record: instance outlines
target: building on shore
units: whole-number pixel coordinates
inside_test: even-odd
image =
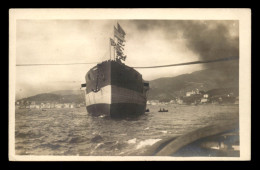
[[[51,104],[49,103],[41,103],[41,108],[46,109],[50,109],[51,108]]]
[[[151,100],[148,102],[152,105],[156,105],[159,104],[159,100]]]
[[[30,105],[30,109],[33,109],[37,106],[34,104],[30,104],[29,107]]]
[[[55,104],[55,108],[63,108],[63,104]]]
[[[169,104],[170,103],[171,104],[175,104],[177,102],[174,100],[170,100]]]
[[[189,92],[186,92],[186,97],[188,97],[195,94],[195,92],[193,91]]]
[[[69,107],[70,108],[75,108],[75,105],[74,104],[70,104]]]
[[[208,101],[208,99],[206,98],[202,98],[201,101],[201,103],[207,103]]]
[[[200,94],[200,93],[199,89],[195,89],[197,90],[191,90],[193,91],[186,92],[186,97],[189,97],[196,94]]]
[[[178,103],[176,104],[183,104],[183,100],[179,98],[178,98],[176,102]]]
[[[70,104],[68,103],[64,103],[63,108],[70,108]]]
[[[204,98],[209,98],[209,95],[208,94],[204,94],[203,97]]]
[[[52,102],[36,104],[36,102],[29,102],[30,103],[31,104],[25,104],[25,103],[29,103],[28,102],[24,102],[24,103],[23,105],[20,101],[18,106],[17,102],[16,101],[15,105],[17,109],[26,109],[24,108],[31,109],[48,109],[59,108],[57,109],[66,108],[78,108],[83,107],[86,105],[83,103],[78,104],[76,103],[62,103]]]

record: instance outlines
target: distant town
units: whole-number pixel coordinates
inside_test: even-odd
[[[16,104],[16,108],[21,109],[50,109],[55,108],[59,109],[64,108],[76,108],[85,107],[85,104],[83,103],[77,104],[79,103],[55,103],[51,102],[50,104],[50,102],[44,103],[36,103],[35,101],[31,101],[21,100],[22,101],[17,101]]]
[[[178,97],[169,101],[170,100],[148,100],[147,103],[148,105],[167,104],[185,104],[189,105],[206,104],[221,104],[226,103],[235,104],[239,104],[239,97],[234,95],[234,93],[230,92],[225,92],[219,93],[219,89],[216,90],[218,90],[217,92],[212,90],[210,94],[203,91],[198,91],[200,90],[196,89],[191,91],[186,92],[186,95],[184,96]],[[216,94],[213,93],[218,93]]]
[[[223,104],[227,103],[232,104],[239,104],[239,99],[238,95],[236,95],[231,91],[224,89],[214,89],[207,92],[201,91],[197,89],[192,90],[185,92],[187,93],[183,96],[178,97],[168,100],[170,99],[164,100],[149,100],[147,101],[147,105],[169,104],[191,105],[206,104]],[[63,102],[58,100],[58,101],[53,99],[49,100],[50,96],[54,97],[52,96],[54,95],[47,94],[49,95],[43,94],[41,95],[37,95],[37,98],[34,96],[30,98],[27,98],[16,101],[15,105],[17,109],[50,109],[57,108],[55,109],[70,108],[76,108],[85,107],[85,105],[84,100],[77,100],[77,102]],[[45,96],[44,100],[39,100],[40,96]],[[37,101],[35,101],[31,99],[35,99]],[[63,98],[61,99],[64,99],[64,95]]]

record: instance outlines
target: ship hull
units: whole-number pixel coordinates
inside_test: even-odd
[[[136,117],[143,114],[145,111],[146,105],[141,105],[133,103],[113,103],[111,104],[95,104],[87,106],[86,108],[89,114],[90,114],[93,116],[103,116],[103,115],[112,117],[113,118],[117,118],[132,117]]]
[[[129,117],[136,116],[140,115],[144,113],[146,108],[146,102],[147,98],[146,95],[148,88],[146,82],[144,86],[142,75],[135,70],[121,63],[118,63],[114,61],[108,61],[100,64],[90,70],[86,75],[86,89],[85,94],[86,108],[89,114],[96,116],[104,115],[109,116],[113,118],[120,117]]]

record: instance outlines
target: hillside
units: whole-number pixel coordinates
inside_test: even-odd
[[[44,94],[40,94],[26,98],[22,99],[19,100],[33,101],[38,102],[46,102],[57,101],[61,100],[61,96],[59,95],[48,93],[42,93]]]
[[[58,90],[60,91],[56,91],[50,92],[51,94],[62,95],[62,96],[69,95],[81,95],[83,93],[84,94],[82,90]]]
[[[35,101],[37,104],[50,102],[65,103],[83,103],[84,101],[84,96],[75,94],[65,95],[61,95],[49,93],[42,93],[44,94],[40,94],[26,98],[24,98],[17,101],[19,101],[23,100],[28,102]]]
[[[171,100],[181,96],[185,96],[186,92],[197,89],[211,94],[212,95],[218,95],[230,92],[234,93],[234,95],[238,96],[238,72],[233,74],[230,76],[220,76],[225,74],[225,71],[221,70],[207,69],[205,70],[197,71],[190,74],[185,74],[174,77],[161,78],[150,81],[150,89],[148,93],[148,100]],[[42,102],[61,102],[65,103],[74,102],[79,103],[84,102],[84,95],[83,91],[79,90],[63,90],[59,91],[53,91],[55,92],[41,94],[26,98],[25,100],[31,101]]]
[[[194,72],[190,74],[184,74],[179,76],[173,77],[162,78],[151,81],[150,82],[150,89],[148,97],[149,100],[167,100],[171,99],[185,95],[187,91],[198,89],[201,91],[205,91],[206,92],[213,89],[224,89],[228,88],[229,89],[231,88],[237,95],[238,93],[238,84],[239,86],[238,77],[238,73],[233,75],[229,77],[225,76],[219,76],[225,74],[225,72],[221,70],[207,69],[208,70],[203,70]]]

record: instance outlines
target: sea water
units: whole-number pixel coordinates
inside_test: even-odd
[[[64,155],[71,156],[75,155],[82,156],[128,156],[141,155],[152,145],[161,140],[172,136],[181,135],[194,130],[198,128],[213,124],[229,121],[238,117],[239,108],[238,105],[215,105],[211,104],[194,106],[186,105],[172,105],[147,105],[150,111],[137,118],[116,120],[104,116],[94,117],[88,114],[85,108],[61,109],[48,109],[45,111],[38,109],[16,109],[15,118],[15,154],[20,155]],[[168,112],[157,112],[161,107],[170,111]]]

